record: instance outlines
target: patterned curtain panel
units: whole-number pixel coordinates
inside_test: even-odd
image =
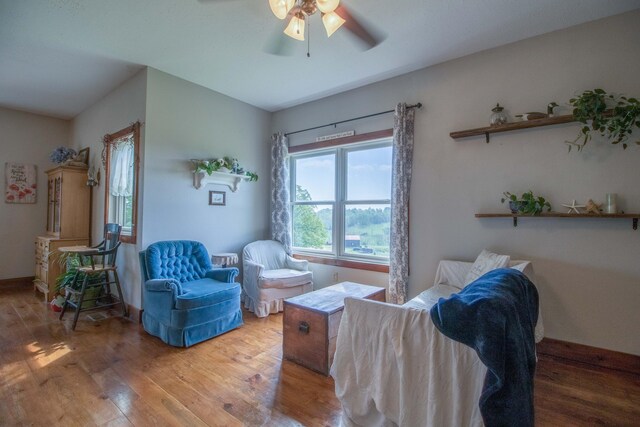
[[[271,169],[271,204],[272,208],[271,221],[271,238],[282,243],[287,253],[291,255],[291,231],[292,225],[290,207],[289,166],[288,157],[288,143],[287,138],[283,133],[278,133],[273,136],[271,155],[272,168]]]
[[[393,135],[392,186],[391,203],[390,258],[389,281],[389,291],[390,301],[397,304],[404,304],[407,299],[409,274],[409,199],[412,171],[412,163],[414,140],[414,118],[415,112],[413,108],[407,108],[407,104],[401,103],[396,106],[395,113]]]

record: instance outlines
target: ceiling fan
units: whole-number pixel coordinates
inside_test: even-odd
[[[272,12],[278,19],[288,21],[283,33],[293,39],[300,41],[305,41],[305,29],[308,35],[309,21],[312,15],[319,13],[328,38],[332,36],[342,26],[361,43],[365,50],[371,49],[381,43],[384,39],[382,33],[376,30],[369,24],[365,24],[364,20],[356,18],[344,5],[340,4],[340,0],[268,0]],[[268,41],[265,51],[278,55],[284,54],[286,40],[281,37],[282,33],[278,32],[278,36]],[[198,0],[203,3],[208,0]]]

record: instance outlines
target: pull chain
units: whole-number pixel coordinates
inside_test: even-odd
[[[310,58],[310,21],[309,19],[306,26],[307,28],[307,38],[308,46],[307,53],[307,57]]]

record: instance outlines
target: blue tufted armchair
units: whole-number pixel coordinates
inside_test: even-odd
[[[213,268],[207,251],[203,244],[195,241],[162,241],[153,244],[139,254],[143,283],[143,326],[146,331],[173,346],[188,347],[236,328],[243,324],[240,303],[241,286],[233,281],[239,273],[237,268]]]

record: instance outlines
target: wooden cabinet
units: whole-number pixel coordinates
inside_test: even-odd
[[[338,330],[344,307],[344,297],[350,297],[361,298],[385,302],[385,288],[376,287],[349,282],[344,282],[329,287],[284,300],[283,339],[283,357],[287,359],[320,373],[328,375],[335,353]]]
[[[61,166],[47,171],[48,178],[47,187],[48,200],[47,211],[47,234],[59,238],[90,238],[90,209],[91,189],[86,185],[87,179],[87,167],[82,167]]]
[[[37,236],[35,243],[35,271],[34,290],[38,290],[44,294],[45,301],[49,301],[55,288],[56,279],[63,271],[63,267],[60,263],[58,248],[66,246],[85,246],[89,244],[88,238],[84,239],[60,239],[48,236]]]
[[[35,243],[35,272],[34,289],[42,292],[47,302],[54,290],[56,278],[63,272],[63,266],[60,265],[58,248],[65,246],[90,245],[90,216],[91,188],[86,185],[87,179],[87,167],[60,166],[47,172],[47,236],[37,236]]]

